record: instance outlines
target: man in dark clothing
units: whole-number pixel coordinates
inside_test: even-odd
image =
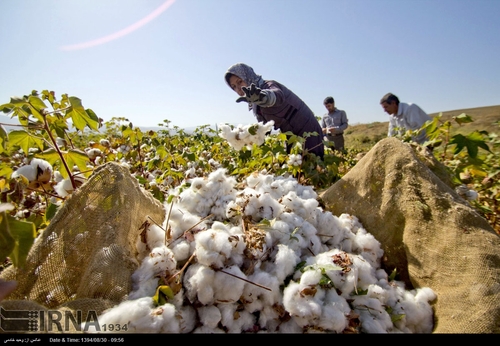
[[[284,133],[289,131],[298,136],[304,137],[304,133],[317,133],[306,138],[305,144],[305,148],[308,152],[313,153],[321,158],[324,156],[324,147],[322,135],[322,129],[312,110],[295,94],[288,88],[274,80],[263,80],[261,76],[256,74],[252,67],[242,63],[238,63],[230,67],[225,74],[225,80],[229,87],[235,91],[240,96],[235,102],[248,102],[250,108],[258,121],[265,123],[272,120],[274,121],[274,128]],[[287,147],[288,153],[291,149]]]

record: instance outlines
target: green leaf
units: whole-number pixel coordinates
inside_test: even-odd
[[[49,221],[54,217],[57,212],[59,208],[59,206],[53,203],[50,203],[47,208],[46,210],[45,217],[46,220]]]
[[[393,323],[403,319],[406,315],[404,314],[392,314],[391,316],[391,320]]]
[[[397,271],[395,267],[392,272],[389,276],[388,281],[394,281],[396,277],[397,273]]]
[[[155,305],[156,306],[160,306],[165,304],[170,300],[174,299],[174,294],[170,286],[166,285],[161,285],[159,286],[158,286],[155,294],[152,298]]]
[[[8,137],[10,146],[19,146],[23,150],[25,154],[28,154],[30,148],[37,147],[41,150],[43,150],[44,141],[40,138],[36,137],[32,135],[26,131],[22,130],[13,131],[9,132]]]
[[[13,172],[13,170],[11,166],[10,165],[3,162],[1,162],[0,165],[0,176],[3,177],[10,177]]]
[[[3,126],[4,125],[0,125],[0,154],[6,151],[7,147],[8,134]]]
[[[468,115],[464,113],[463,113],[459,115],[454,117],[454,119],[457,123],[461,125],[461,124],[473,122],[472,118]]]
[[[51,149],[46,150],[41,153],[37,155],[37,158],[43,159],[51,164],[53,167],[57,165],[55,164],[60,160],[60,156],[59,155],[55,149],[51,148]]]
[[[248,128],[248,132],[252,135],[256,135],[257,133],[258,127],[260,126],[256,125],[253,125]]]
[[[23,98],[15,97],[11,97],[10,103],[4,104],[0,106],[0,110],[8,114],[13,112],[13,116],[17,116],[19,121],[21,125],[26,126],[28,125],[28,120],[30,115],[31,115],[29,103]]]
[[[484,138],[482,134],[478,131],[474,131],[474,132],[466,136],[461,135],[463,134],[458,134],[452,137],[449,144],[455,144],[456,146],[454,150],[455,155],[459,153],[463,148],[467,148],[468,155],[472,158],[476,158],[478,153],[478,148],[480,147],[490,152],[489,148],[483,138]]]
[[[84,172],[88,170],[87,164],[91,161],[90,160],[87,154],[83,151],[75,149],[71,149],[63,155],[64,158],[67,164],[70,169],[75,165],[79,168],[81,172]],[[91,173],[90,171],[88,175]]]
[[[0,244],[7,244],[0,247],[0,258],[8,257],[12,260],[14,267],[23,268],[26,262],[26,259],[36,237],[36,229],[34,223],[19,221],[3,212],[0,221]],[[5,253],[10,250],[10,253]]]
[[[37,96],[30,96],[28,99],[28,101],[33,108],[39,112],[49,107]]]
[[[71,107],[66,114],[66,115],[71,117],[74,125],[78,130],[83,131],[86,126],[94,130],[98,130],[98,122],[92,118],[95,114],[89,115],[85,110],[82,104],[80,99],[72,96],[73,97],[69,97],[69,101],[71,105]]]
[[[13,105],[9,103],[5,104],[0,105],[0,111],[6,114],[8,114],[12,112],[13,110]]]
[[[7,215],[4,210],[12,209],[14,207],[10,204],[4,203],[2,206],[2,210],[0,213],[0,261],[4,261],[11,253],[14,249],[15,245],[15,239],[11,234],[8,227],[7,219]],[[12,206],[12,208],[9,208],[8,205]]]

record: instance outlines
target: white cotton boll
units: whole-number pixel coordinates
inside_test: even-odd
[[[378,300],[383,304],[387,304],[389,294],[386,290],[377,284],[370,284],[367,289],[367,293],[366,295],[371,298],[374,298]]]
[[[245,260],[246,256],[245,252],[247,248],[245,241],[245,236],[242,231],[240,226],[236,227],[233,227],[229,230],[228,235],[228,240],[232,248],[230,258],[230,264],[241,266]]]
[[[133,275],[135,280],[140,283],[141,282],[146,281],[161,274],[162,275],[166,275],[166,273],[173,274],[176,272],[177,261],[175,259],[173,253],[170,249],[163,245],[153,249],[149,255],[145,257],[137,271]]]
[[[174,254],[174,257],[176,260],[178,262],[186,260],[191,256],[191,245],[188,241],[184,240],[180,241],[175,242],[175,244],[171,245],[170,245]]]
[[[189,266],[183,278],[183,283],[187,297],[192,304],[197,298],[201,304],[209,305],[214,302],[214,286],[217,284],[214,282],[215,276],[215,272],[210,268],[197,263]]]
[[[316,201],[317,205],[319,205],[319,202],[317,201],[318,195],[317,193],[312,186],[308,185],[302,185],[297,183],[297,189],[295,190],[298,196],[303,199],[306,200]]]
[[[90,160],[95,160],[98,156],[102,155],[102,153],[100,149],[96,148],[86,148],[85,151]]]
[[[73,187],[71,181],[68,179],[64,179],[56,184],[54,187],[55,192],[61,197],[66,197],[73,191]]]
[[[245,274],[241,270],[238,266],[231,266],[215,272],[215,276],[214,281],[216,284],[214,288],[214,297],[216,302],[227,303],[233,303],[238,301],[243,293],[244,288],[246,283],[243,279],[247,279]]]
[[[258,320],[257,322],[263,332],[272,333],[277,333],[280,327],[281,323],[280,317],[280,313],[278,312],[276,307],[268,305],[263,306],[258,315]]]
[[[191,187],[190,187],[193,191],[198,192],[202,192],[206,191],[208,181],[206,177],[196,177],[190,180]]]
[[[179,322],[176,316],[176,308],[171,304],[166,304],[152,309],[149,314],[141,316],[138,318],[130,321],[128,332],[155,333],[179,333]]]
[[[132,290],[128,296],[128,300],[134,300],[145,297],[153,297],[156,292],[159,283],[159,279],[152,277],[146,280],[141,281],[137,281],[136,276],[145,275],[138,270],[132,274],[132,278],[133,282],[132,285]]]
[[[408,328],[413,333],[428,333],[432,332],[433,326],[433,311],[429,302],[435,299],[436,297],[435,293],[429,288],[418,289],[404,292],[402,297],[396,305],[394,312],[398,314],[404,314],[405,316],[402,320],[406,328]]]
[[[304,332],[303,327],[299,325],[296,321],[296,319],[291,319],[285,322],[284,322],[279,325],[279,333],[288,334],[303,334]]]
[[[375,270],[371,263],[365,260],[362,256],[358,255],[351,255],[352,263],[351,269],[354,273],[356,279],[355,286],[356,290],[362,289],[366,289],[369,285],[377,282],[375,275]]]
[[[138,252],[138,259],[141,260],[150,253],[150,249],[158,247],[165,243],[165,232],[157,225],[153,224],[144,231],[143,230],[143,235],[139,235],[136,242],[136,248]],[[146,239],[146,244],[141,240]]]
[[[302,326],[314,324],[314,320],[318,318],[321,314],[322,306],[322,302],[317,296],[312,294],[311,288],[295,282],[291,281],[289,285],[284,289],[283,298],[283,304],[285,308],[296,321],[300,325]],[[323,290],[316,286],[316,293],[317,293]]]
[[[428,287],[424,287],[422,288],[418,288],[415,290],[416,294],[415,295],[415,299],[417,302],[421,302],[428,303],[434,301],[437,297],[436,293],[430,288]]]
[[[303,272],[300,278],[300,282],[301,286],[316,286],[322,278],[322,274],[320,270],[319,270],[310,269]]]
[[[258,197],[256,202],[259,206],[257,210],[256,214],[252,215],[257,219],[265,219],[269,220],[277,218],[283,211],[283,207],[278,201],[268,194],[263,194]]]
[[[204,216],[208,215],[208,210],[209,212],[210,206],[206,202],[201,194],[191,189],[185,189],[179,197],[179,205],[182,209],[186,210],[191,213],[193,213]]]
[[[308,239],[302,235],[302,227],[308,227],[303,225],[307,222],[296,214],[287,212],[283,212],[279,217],[280,221],[287,223],[290,229],[289,235],[281,237],[282,243],[287,245],[291,248],[300,256],[303,249],[307,249],[310,244]],[[309,256],[311,251],[307,250]]]
[[[218,307],[220,309],[222,318],[221,317],[221,322],[223,326],[227,328],[228,333],[240,333],[244,332],[248,330],[252,330],[254,326],[256,321],[256,317],[252,314],[245,310],[237,311],[239,305],[235,304],[219,304]]]
[[[338,248],[339,248],[348,253],[349,253],[353,252],[352,247],[353,249],[353,244],[354,234],[352,233],[348,230],[344,228],[343,229],[343,236],[339,244],[338,243]]]
[[[282,204],[286,207],[287,211],[295,213],[298,216],[302,218],[307,218],[308,214],[306,214],[306,212],[303,206],[303,200],[297,196],[297,195],[295,191],[289,191],[282,199]]]
[[[335,305],[327,301],[323,307],[321,316],[316,325],[324,330],[331,331],[337,333],[341,333],[348,325],[348,320],[345,315],[343,311],[339,310]]]
[[[198,263],[211,267],[220,268],[224,267],[231,254],[232,246],[229,240],[229,237],[227,232],[210,229],[196,234],[195,239],[196,244],[195,249]]]
[[[359,319],[361,323],[361,331],[365,333],[387,333],[392,331],[393,325],[391,318],[380,301],[376,299],[365,296],[353,296],[352,306],[354,311],[359,314]]]
[[[363,227],[362,226],[356,216],[351,215],[344,213],[339,216],[339,220],[342,226],[344,227],[354,234],[357,233],[358,229]]]
[[[325,212],[320,214],[319,215],[317,221],[317,234],[324,243],[333,247],[337,247],[340,243],[341,238],[343,234],[338,218],[334,216],[331,212]]]
[[[339,255],[344,255],[343,251],[337,249],[333,249],[327,252],[321,253],[314,257],[310,257],[307,261],[307,265],[312,265],[318,267],[323,268],[324,272],[330,279],[335,288],[341,291],[342,296],[347,297],[352,291],[354,287],[355,280],[355,276],[352,274],[352,270],[347,273],[343,271],[341,266],[337,264],[333,261],[334,256]]]
[[[206,229],[207,227],[205,222],[200,222],[201,217],[193,214],[189,211],[181,208],[176,204],[172,209],[169,204],[165,207],[168,212],[168,218],[164,220],[163,229],[170,229],[171,237],[174,241],[178,239],[183,236],[186,230],[197,231]]]
[[[302,198],[302,206],[305,211],[305,216],[302,216],[306,219],[309,219],[314,212],[318,207],[319,206],[319,202],[315,199],[309,198]]]
[[[306,245],[303,249],[303,256],[310,256],[312,252],[312,254],[316,254],[320,253],[321,247],[321,242],[318,236],[316,236],[316,230],[309,222],[305,221],[300,228],[299,231],[302,235],[304,239],[304,244]]]
[[[184,172],[186,177],[187,178],[195,177],[196,175],[196,169],[193,167],[188,169]]]
[[[281,220],[273,220],[271,223],[271,227],[268,231],[272,238],[272,242],[275,243],[284,243],[284,241],[290,237],[290,229],[289,225],[285,222]]]
[[[278,244],[277,246],[278,250],[274,260],[275,266],[273,274],[276,276],[280,284],[284,282],[285,278],[294,273],[295,266],[299,263],[300,259],[293,249],[283,244]]]
[[[196,191],[192,184],[191,188],[184,190],[180,195],[180,206],[192,213],[195,213],[199,216],[204,217],[211,213],[211,209],[215,206],[218,211],[218,219],[225,218],[225,214],[224,212],[227,204],[230,200],[235,198],[235,191],[233,187],[236,183],[235,178],[226,176],[226,169],[221,168],[209,174],[206,184]],[[218,200],[223,202],[217,207],[215,204]]]
[[[198,314],[200,322],[205,326],[211,328],[216,328],[218,324],[221,320],[221,313],[219,309],[215,306],[213,305],[209,305],[211,306],[203,306],[197,309]]]
[[[337,333],[341,333],[348,326],[349,322],[347,316],[351,313],[351,309],[348,303],[345,298],[338,295],[335,289],[331,289],[326,292],[326,295],[324,301],[324,305],[321,317],[318,322],[318,326],[327,330],[336,332]]]
[[[100,142],[101,145],[107,148],[109,148],[111,144],[110,144],[109,140],[103,139],[101,139]]]
[[[258,189],[263,188],[261,187],[267,185],[270,183],[269,178],[273,179],[273,177],[274,176],[257,173],[253,173],[248,175],[245,179],[246,184],[250,190]]]
[[[56,139],[56,145],[60,148],[64,147],[67,145],[67,141],[64,138],[58,137]]]
[[[54,181],[57,183],[61,182],[63,179],[64,181],[64,179],[61,173],[59,172],[61,171],[55,171],[54,174]]]
[[[179,333],[180,330],[179,325],[179,321],[176,317],[176,308],[171,304],[166,304],[155,308],[147,315],[139,317],[141,318],[133,320],[129,323],[129,332],[154,333]]]
[[[240,215],[241,213],[241,209],[238,203],[234,200],[233,201],[229,201],[227,204],[225,212],[228,219],[231,219],[236,217]]]
[[[98,318],[100,325],[128,325],[129,329],[126,332],[135,332],[135,324],[132,331],[131,329],[131,321],[138,320],[143,317],[149,315],[153,307],[153,302],[151,297],[146,297],[135,300],[127,300],[110,309],[105,310]],[[87,332],[100,332],[91,325]],[[105,331],[101,330],[99,331],[103,332]],[[104,332],[109,332],[108,330]]]
[[[245,284],[241,299],[245,304],[245,309],[251,313],[262,310],[266,306],[272,306],[281,301],[280,283],[276,277],[267,272],[256,269],[256,270],[252,275],[248,276],[247,280],[256,284]]]
[[[379,281],[384,280],[387,282],[389,277],[387,273],[384,269],[376,269],[375,274],[375,276]]]
[[[294,154],[290,154],[288,159],[287,164],[290,166],[300,166],[302,163],[302,156],[300,155]]]
[[[50,174],[51,175],[52,175],[53,169],[51,164],[47,161],[42,159],[34,158],[33,158],[30,163],[31,166],[44,172],[48,171]]]
[[[365,258],[374,267],[380,267],[380,261],[383,255],[383,250],[380,243],[375,238],[372,234],[368,233],[363,229],[359,229],[355,235],[353,239],[353,251],[355,251]]]
[[[20,166],[16,171],[13,172],[11,176],[12,178],[16,178],[22,175],[23,176],[31,182],[31,181],[35,181],[37,178],[37,172],[36,168],[30,165]]]
[[[179,333],[188,333],[192,332],[195,328],[197,323],[197,312],[192,306],[188,305],[182,305],[182,300],[179,304],[175,304],[176,306],[175,316],[178,320],[179,326]]]

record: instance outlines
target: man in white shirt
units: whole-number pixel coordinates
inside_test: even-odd
[[[420,129],[426,121],[431,120],[431,117],[421,109],[418,105],[410,103],[404,103],[400,102],[397,96],[391,93],[388,93],[382,98],[380,102],[385,112],[389,114],[389,119],[388,136],[390,137],[396,135],[402,135],[409,130],[414,131]],[[422,144],[428,139],[424,129],[418,135],[413,137],[413,141]]]

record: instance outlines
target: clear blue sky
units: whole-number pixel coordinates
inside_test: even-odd
[[[126,117],[137,126],[155,126],[167,118],[174,126],[187,127],[225,123],[248,124],[255,122],[245,103],[235,103],[237,96],[225,83],[223,76],[229,65],[244,61],[265,79],[274,79],[286,85],[303,99],[318,117],[324,114],[323,98],[333,95],[337,107],[346,111],[351,124],[388,120],[378,101],[386,92],[393,92],[404,102],[418,103],[427,113],[500,104],[500,0],[168,0],[1,0],[0,5],[0,104],[9,102],[10,97],[28,94],[33,90],[53,89],[58,97],[64,93],[81,98],[84,105],[106,121],[114,117]]]

